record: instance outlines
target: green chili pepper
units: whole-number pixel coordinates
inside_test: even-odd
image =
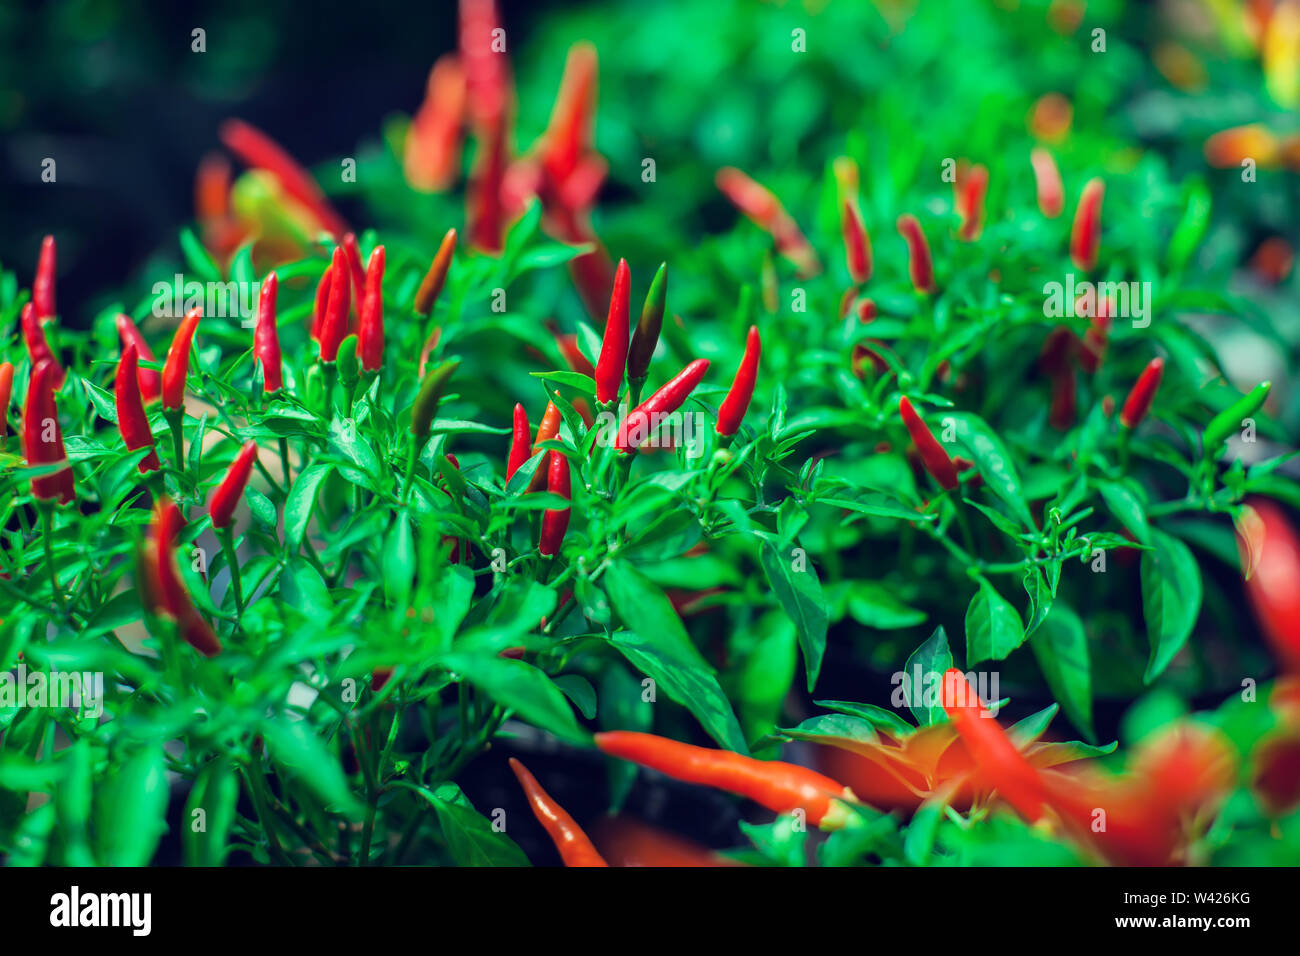
[[[450,379],[460,364],[459,360],[448,360],[427,373],[422,382],[412,408],[411,431],[422,442],[428,438],[436,411]]]
[[[357,355],[358,339],[357,335],[348,335],[340,344],[336,360],[339,371],[340,380],[346,390],[355,386],[359,378]]]
[[[1262,406],[1271,389],[1271,381],[1264,381],[1212,419],[1203,433],[1203,447],[1207,455],[1213,453],[1225,442],[1229,435],[1241,427],[1241,422],[1252,415]]]
[[[1183,214],[1173,233],[1168,250],[1168,261],[1171,271],[1181,271],[1206,234],[1211,207],[1211,201],[1209,191],[1204,182],[1198,180],[1192,183],[1188,190],[1187,203]]]

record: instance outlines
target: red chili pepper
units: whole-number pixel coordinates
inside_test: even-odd
[[[1283,664],[1291,670],[1300,672],[1300,539],[1281,508],[1273,501],[1256,497],[1248,501],[1248,508],[1239,524],[1239,547],[1247,597],[1257,621]]]
[[[467,224],[470,244],[493,254],[500,250],[504,215],[502,189],[509,157],[507,114],[513,98],[508,58],[495,0],[462,0],[460,5],[459,34],[460,56],[465,72],[468,117],[480,144],[467,197]]]
[[[863,298],[857,303],[856,308],[858,318],[861,323],[865,324],[875,320],[878,315],[878,308],[875,302],[869,298]]]
[[[1067,369],[1074,354],[1078,351],[1080,344],[1078,337],[1066,326],[1056,326],[1045,339],[1039,358],[1040,367],[1046,375],[1056,377]]]
[[[183,408],[191,347],[196,328],[201,316],[201,309],[197,307],[186,314],[175,333],[162,370],[162,407],[166,410],[174,410]]]
[[[531,457],[531,436],[530,427],[525,409],[522,405],[517,403],[514,408],[512,437],[507,464],[506,477],[507,483],[518,468]]]
[[[116,319],[116,323],[123,349],[134,346],[139,359],[151,362],[155,361],[154,355],[137,326],[130,317],[124,314],[119,314]],[[158,400],[161,394],[161,373],[157,370],[140,368],[137,373],[141,394],[146,405]]]
[[[331,267],[327,266],[318,282],[315,293],[310,334],[311,339],[319,344],[324,324],[330,291],[332,287],[332,276]]]
[[[806,811],[808,822],[826,829],[840,828],[851,818],[851,811],[840,801],[857,802],[851,790],[832,779],[805,767],[790,763],[759,760],[726,750],[703,748],[646,733],[616,731],[596,734],[594,738],[598,748],[608,755],[632,761],[663,773],[675,779],[713,787],[744,796],[777,813],[785,813],[800,809]]]
[[[261,131],[238,119],[229,119],[219,129],[219,136],[223,143],[247,165],[265,170],[277,180],[286,193],[308,209],[326,230],[338,239],[348,231],[346,223],[332,207],[311,175],[277,143]]]
[[[453,228],[447,231],[418,289],[414,302],[414,310],[417,315],[426,316],[430,314],[444,286],[457,242],[457,231]]]
[[[968,173],[962,185],[960,202],[958,211],[961,217],[959,236],[962,241],[973,241],[978,238],[982,231],[984,215],[984,205],[988,182],[988,170],[983,164],[975,164]]]
[[[847,265],[851,280],[859,286],[869,280],[872,270],[872,252],[869,237],[855,204],[846,198],[842,205],[841,224],[846,253]]]
[[[352,283],[351,294],[359,309],[364,299],[367,276],[366,271],[362,264],[360,251],[355,234],[350,232],[344,236],[341,244],[344,250]]]
[[[360,324],[357,352],[361,367],[367,371],[378,372],[383,365],[384,328],[382,288],[385,265],[385,247],[379,244],[372,251],[366,271],[363,300],[360,311]]]
[[[620,259],[617,267],[601,349],[596,366],[596,397],[598,403],[607,405],[616,402],[622,386],[629,343],[630,303],[630,271],[625,259]]]
[[[681,372],[629,413],[620,424],[615,446],[625,453],[633,450],[646,440],[658,425],[662,416],[676,411],[685,401],[707,371],[710,362],[705,359],[697,359],[686,366]]]
[[[1038,205],[1042,214],[1048,218],[1058,218],[1064,209],[1064,192],[1058,168],[1050,152],[1043,147],[1036,147],[1031,152],[1031,160],[1036,182]]]
[[[225,477],[213,493],[209,506],[209,512],[213,528],[223,529],[229,526],[239,501],[250,478],[252,469],[257,458],[258,450],[256,442],[250,440],[244,444],[228,470]]]
[[[32,289],[32,302],[37,320],[43,323],[56,316],[55,291],[56,253],[56,244],[53,235],[46,235],[42,243]]]
[[[528,798],[533,813],[546,830],[566,866],[573,867],[605,867],[609,864],[602,858],[586,835],[569,814],[555,802],[519,760],[510,757],[509,764]]]
[[[925,468],[944,489],[951,490],[958,486],[957,470],[947,452],[925,424],[906,396],[900,398],[900,414],[918,451]]]
[[[321,329],[319,357],[322,362],[336,362],[339,347],[348,330],[348,317],[351,300],[351,280],[346,262],[346,256],[341,247],[335,247],[330,268],[331,277],[330,288]]]
[[[1097,263],[1101,225],[1100,220],[1104,189],[1104,182],[1098,178],[1094,178],[1085,185],[1076,210],[1072,228],[1070,246],[1070,255],[1075,267],[1083,271],[1091,271]]]
[[[595,840],[605,858],[615,867],[728,867],[744,865],[672,833],[663,831],[626,817],[605,818],[600,819],[593,829]]]
[[[2,448],[8,432],[8,423],[7,416],[12,394],[12,387],[14,371],[13,364],[7,362],[0,362],[0,448]]]
[[[539,553],[544,556],[551,556],[558,553],[569,524],[571,508],[546,510],[543,515],[539,543]],[[549,452],[547,486],[548,492],[558,495],[566,500],[570,500],[571,486],[570,465],[566,456],[561,452],[554,450]]]
[[[541,162],[546,174],[555,185],[562,187],[578,167],[580,161],[591,148],[598,64],[596,49],[591,43],[584,42],[573,45],[568,52],[561,84],[544,138]]]
[[[283,386],[281,353],[278,340],[277,317],[277,302],[278,280],[276,273],[272,271],[265,277],[260,286],[258,313],[254,334],[254,360],[262,366],[263,374],[264,392],[269,394],[279,392]]]
[[[152,450],[154,439],[145,411],[138,378],[138,353],[135,345],[128,345],[119,363],[115,380],[115,400],[118,427],[128,450],[132,451],[149,446],[151,451],[138,463],[138,471],[143,474],[161,467],[156,451]]]
[[[1139,377],[1126,399],[1121,411],[1120,420],[1124,428],[1131,430],[1137,427],[1146,415],[1161,381],[1163,369],[1163,359],[1155,358],[1150,361]]]
[[[1108,336],[1112,322],[1111,313],[1112,309],[1110,299],[1102,298],[1097,303],[1091,326],[1085,333],[1079,355],[1080,365],[1087,374],[1095,374],[1104,359],[1107,350]]]
[[[1288,814],[1300,804],[1300,726],[1284,726],[1269,734],[1254,750],[1252,756],[1255,767],[1251,783],[1252,790],[1270,816],[1280,818]]]
[[[553,401],[548,403],[540,422],[531,454],[535,455],[543,450],[542,446],[544,442],[554,439],[558,433],[562,420],[561,412]],[[539,467],[530,482],[527,491],[532,492],[539,490],[547,479],[544,467]]]
[[[727,167],[717,171],[715,181],[720,191],[748,218],[772,237],[780,253],[795,265],[801,275],[807,277],[820,272],[820,264],[814,251],[793,219],[769,190],[738,169]]]
[[[144,589],[156,600],[155,612],[169,615],[176,620],[182,638],[200,653],[211,658],[222,650],[221,642],[210,626],[198,612],[180,577],[175,554],[175,539],[183,520],[177,507],[166,498],[161,498],[154,515],[152,554],[146,546],[144,564],[154,580]]]
[[[57,367],[49,360],[38,363],[31,372],[23,418],[23,451],[30,466],[54,464],[67,461],[55,397]],[[70,466],[56,472],[31,478],[31,487],[34,497],[44,500],[57,497],[60,504],[65,504],[74,498],[74,474]]]
[[[981,702],[977,693],[960,670],[953,668],[944,673],[942,687],[942,706],[975,762],[982,782],[997,790],[998,794],[1031,822],[1040,819],[1045,794],[1043,784],[1037,773]]]
[[[932,293],[935,289],[932,260],[928,243],[917,219],[912,214],[904,214],[897,220],[897,228],[907,243],[909,252],[909,275],[916,291],[926,294]]]
[[[720,436],[733,436],[739,428],[750,403],[755,386],[759,364],[761,348],[760,336],[756,326],[751,326],[748,331],[745,351],[730,390],[719,408],[716,431]]]
[[[29,302],[23,306],[20,315],[20,323],[28,353],[30,364],[34,369],[38,364],[48,361],[54,365],[56,388],[61,388],[65,374],[49,346],[41,323],[36,315],[33,303]]]
[[[459,165],[461,145],[460,132],[465,110],[466,89],[465,74],[457,55],[448,53],[438,58],[429,74],[424,101],[412,120],[404,146],[404,171],[407,183],[421,192],[438,192],[447,188],[455,178]]]
[[[1049,413],[1049,422],[1056,430],[1067,430],[1075,423],[1077,410],[1077,382],[1075,370],[1072,366],[1066,366],[1052,379],[1052,395]]]

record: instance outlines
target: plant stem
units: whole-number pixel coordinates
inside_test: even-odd
[[[66,619],[67,615],[66,600],[58,584],[55,566],[53,548],[53,518],[54,504],[52,500],[42,500],[40,504],[43,532],[42,533],[46,562],[53,594],[61,615]]]
[[[226,555],[231,575],[231,585],[234,594],[236,606],[236,622],[242,617],[244,608],[240,570],[234,543],[233,532],[227,527],[218,530],[217,535]]]

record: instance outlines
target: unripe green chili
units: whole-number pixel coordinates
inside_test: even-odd
[[[667,285],[667,262],[661,264],[649,288],[637,326],[633,333],[627,363],[629,380],[633,382],[643,381],[646,377],[651,359],[659,338],[665,310]]]
[[[426,375],[421,384],[412,408],[411,419],[411,431],[421,443],[430,436],[432,423],[440,401],[452,376],[460,364],[459,360],[449,360],[441,364]]]
[[[349,334],[340,344],[336,360],[341,382],[345,388],[350,388],[355,385],[359,378],[357,354],[358,346],[358,336]]]
[[[1203,447],[1207,455],[1216,451],[1226,440],[1230,434],[1240,428],[1242,420],[1250,417],[1263,405],[1271,389],[1271,382],[1266,380],[1262,382],[1249,392],[1213,418],[1207,426],[1203,435]]]

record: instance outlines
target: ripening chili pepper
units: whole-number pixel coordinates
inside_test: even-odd
[[[1300,672],[1300,540],[1281,507],[1271,500],[1255,497],[1250,499],[1238,527],[1240,534],[1238,541],[1247,598],[1255,618],[1278,657],[1289,670]]]
[[[596,733],[594,739],[598,748],[608,755],[632,761],[682,781],[710,786],[744,796],[780,815],[800,808],[806,812],[808,822],[828,830],[842,827],[853,815],[846,803],[857,802],[852,791],[830,778],[805,767],[790,763],[759,760],[726,750],[704,748],[645,733],[625,731]]]
[[[869,298],[863,298],[857,302],[856,307],[857,316],[859,321],[864,324],[870,323],[876,319],[878,315],[878,308],[875,302]]]
[[[341,247],[335,247],[330,268],[331,276],[330,288],[321,328],[319,357],[322,362],[332,363],[336,361],[339,347],[348,330],[348,318],[351,300],[351,280],[345,254]]]
[[[276,179],[285,192],[312,213],[321,225],[337,239],[348,231],[346,223],[332,207],[311,175],[277,143],[264,133],[239,119],[229,119],[219,128],[219,137],[227,148],[237,155],[247,165],[264,170]]]
[[[359,310],[365,295],[367,275],[363,266],[359,246],[355,234],[350,232],[344,235],[341,245],[344,251],[352,283],[351,295]]]
[[[926,470],[948,491],[958,487],[958,478],[955,466],[940,442],[936,439],[915,410],[907,397],[902,396],[899,405],[901,417],[917,449]]]
[[[1148,364],[1127,396],[1121,411],[1120,420],[1123,427],[1130,430],[1136,428],[1146,415],[1150,407],[1161,380],[1164,362],[1162,358],[1154,358]]]
[[[572,370],[595,378],[595,368],[581,351],[577,343],[577,336],[573,334],[563,334],[552,332],[554,339],[565,361]]]
[[[43,324],[56,315],[55,289],[56,249],[55,238],[51,235],[46,235],[42,242],[32,288],[32,302],[36,319]]]
[[[23,415],[23,451],[29,465],[34,466],[61,463],[67,460],[55,399],[57,368],[53,362],[46,360],[36,365],[31,372]],[[74,476],[72,468],[68,466],[51,474],[31,478],[31,489],[34,496],[43,500],[57,497],[60,504],[65,504],[74,498]]]
[[[41,323],[36,314],[32,303],[28,302],[23,307],[20,314],[20,323],[28,353],[30,363],[33,368],[39,364],[47,361],[53,364],[55,371],[56,388],[61,387],[65,377],[64,372],[50,348]]]
[[[1096,265],[1100,241],[1102,204],[1104,195],[1104,181],[1095,177],[1086,184],[1077,205],[1071,233],[1070,248],[1070,256],[1075,266],[1082,271],[1091,271]]]
[[[620,424],[616,440],[616,447],[624,453],[634,450],[658,427],[662,416],[675,411],[683,404],[708,370],[709,360],[698,359],[688,364],[682,371],[629,413]]]
[[[869,236],[854,202],[846,198],[842,204],[841,225],[846,252],[847,267],[853,283],[860,285],[869,280],[872,270],[872,253]]]
[[[278,393],[283,387],[282,365],[277,326],[277,302],[278,280],[276,273],[272,270],[263,280],[260,287],[258,313],[254,334],[254,359],[262,368],[265,393]]]
[[[1264,381],[1213,418],[1207,426],[1203,434],[1203,447],[1207,456],[1217,453],[1219,448],[1231,434],[1242,428],[1244,420],[1251,417],[1263,405],[1271,389],[1271,381]]]
[[[196,328],[201,316],[201,309],[196,307],[183,318],[175,333],[162,369],[162,406],[164,410],[177,410],[183,408],[191,347]]]
[[[906,241],[909,252],[909,276],[916,291],[925,294],[933,292],[935,288],[932,259],[927,240],[916,217],[910,214],[904,214],[897,220],[897,229]]]
[[[716,432],[722,436],[733,436],[739,428],[752,398],[756,382],[761,350],[761,344],[759,332],[756,326],[750,326],[747,336],[746,347],[731,388],[719,408]]]
[[[412,408],[411,431],[421,442],[426,441],[431,432],[432,423],[439,404],[450,380],[459,366],[460,360],[448,360],[429,372],[422,380]]]
[[[544,172],[551,182],[562,190],[592,146],[598,63],[596,48],[589,41],[573,44],[568,51],[560,87],[543,140],[541,162]]]
[[[327,265],[318,282],[315,293],[310,334],[311,339],[319,344],[323,328],[330,293],[332,286],[332,276],[331,267]]]
[[[667,262],[660,265],[649,288],[637,326],[633,333],[627,359],[627,370],[629,381],[636,383],[644,382],[661,330],[665,310],[667,286]]]
[[[438,58],[430,72],[427,82],[425,99],[413,118],[405,140],[403,169],[408,185],[421,192],[439,192],[450,186],[458,171],[461,148],[460,132],[465,110],[465,73],[456,54],[448,53]]]
[[[989,786],[1031,822],[1036,821],[1042,814],[1044,787],[1039,775],[984,706],[975,690],[961,671],[954,668],[944,674],[942,686],[942,706],[977,766],[980,779]]]
[[[206,620],[199,614],[180,576],[175,554],[175,539],[183,521],[177,506],[167,499],[161,498],[154,513],[152,555],[146,547],[144,564],[151,571],[153,580],[144,590],[156,601],[155,612],[169,615],[176,620],[181,637],[204,656],[213,657],[222,650],[221,642]]]
[[[506,477],[507,483],[521,465],[527,461],[531,455],[531,432],[526,412],[522,404],[517,403],[513,410],[512,437],[509,452],[506,471]]]
[[[457,231],[453,228],[447,231],[417,291],[414,302],[414,310],[417,315],[426,316],[430,314],[444,286],[457,242]]]
[[[625,259],[620,259],[617,268],[600,352],[596,366],[596,401],[603,405],[610,405],[617,400],[623,381],[629,344],[630,272]]]
[[[377,372],[383,365],[384,327],[382,289],[385,265],[385,247],[379,244],[372,251],[367,267],[364,285],[364,296],[360,310],[360,322],[357,353],[362,370]]]
[[[748,218],[772,237],[779,252],[795,265],[800,274],[805,277],[817,274],[821,267],[814,251],[795,222],[772,193],[741,170],[726,166],[716,173],[715,182],[721,192]]]
[[[1104,359],[1107,349],[1108,337],[1112,322],[1112,304],[1108,298],[1102,298],[1097,302],[1095,313],[1091,318],[1091,323],[1083,338],[1079,354],[1080,365],[1087,374],[1095,374]]]
[[[253,467],[258,455],[258,448],[256,442],[250,440],[244,444],[229,468],[226,475],[213,493],[208,507],[212,525],[216,529],[224,529],[229,526],[239,501],[250,478]]]
[[[2,448],[8,432],[8,423],[7,416],[12,394],[12,388],[14,368],[10,362],[0,362],[0,448]]]
[[[542,446],[544,442],[554,439],[558,433],[562,422],[562,415],[557,405],[552,401],[547,405],[537,431],[536,437],[531,450],[531,455],[535,455],[544,450]],[[529,484],[527,491],[532,492],[539,490],[547,480],[545,467],[539,466]],[[545,460],[542,465],[546,465]]]
[[[978,238],[982,231],[984,216],[984,205],[988,182],[988,170],[983,164],[976,164],[971,169],[962,185],[958,211],[962,221],[959,230],[959,238],[964,241],[973,241]]]
[[[1249,124],[1223,130],[1210,136],[1204,143],[1204,155],[1210,165],[1219,168],[1241,167],[1243,160],[1251,159],[1261,168],[1270,168],[1276,164],[1279,153],[1279,143],[1275,134],[1262,124]]]
[[[1049,412],[1049,424],[1057,430],[1067,430],[1075,423],[1077,410],[1077,378],[1073,366],[1066,366],[1052,378],[1051,401]]]
[[[145,411],[138,378],[138,351],[134,345],[128,345],[119,362],[115,380],[115,401],[118,427],[128,450],[132,451],[149,446],[150,451],[138,464],[138,471],[142,474],[161,468],[159,458],[153,448],[154,440]]]
[[[543,513],[539,543],[539,553],[544,556],[552,556],[558,553],[569,524],[571,509],[567,508],[548,510]],[[571,492],[571,468],[567,458],[561,451],[553,450],[549,453],[547,473],[547,491],[569,501]]]
[[[565,810],[557,804],[519,760],[510,757],[509,764],[525,793],[534,814],[551,838],[565,865],[569,867],[604,867],[608,865],[582,830]]]
[[[1035,147],[1031,152],[1031,162],[1036,180],[1037,200],[1040,211],[1048,218],[1058,218],[1064,210],[1064,192],[1060,174],[1052,154],[1044,147]]]
[[[137,326],[130,317],[124,314],[117,314],[116,323],[123,349],[134,346],[139,359],[151,362],[155,361],[154,355]],[[137,375],[143,401],[147,405],[157,400],[161,394],[161,373],[154,369],[139,368]]]

